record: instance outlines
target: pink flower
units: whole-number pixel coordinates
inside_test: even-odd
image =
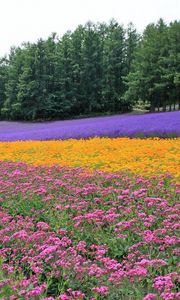
[[[142,261],[135,263],[139,266],[141,266],[145,267],[150,266],[154,266],[158,267],[167,265],[167,264],[164,260],[160,259],[155,259],[151,260],[145,259],[140,260]]]
[[[72,291],[72,295],[74,298],[79,300],[84,299],[84,295],[85,296],[81,291]]]
[[[10,279],[5,279],[2,281],[0,281],[0,288],[1,288],[10,282]]]
[[[29,291],[28,295],[31,296],[36,296],[40,295],[42,291],[41,288],[37,287],[35,288],[30,291]]]
[[[98,293],[102,295],[107,295],[108,291],[109,290],[107,286],[103,286],[99,287],[96,287],[92,289],[93,292]]]
[[[155,240],[155,238],[154,233],[150,230],[146,230],[142,233],[144,233],[144,241],[147,243],[154,242]]]
[[[61,294],[59,297],[60,300],[72,300],[72,297],[70,296],[65,295],[67,294]]]
[[[138,268],[131,269],[128,273],[129,276],[140,276],[145,277],[147,274],[148,273],[146,269],[142,267],[136,267]]]
[[[146,295],[142,300],[151,300],[156,298],[156,295],[152,293],[150,293]]]
[[[77,249],[78,251],[82,251],[84,254],[86,252],[86,248],[85,250],[86,246],[86,243],[84,241],[80,241],[77,245]]]
[[[163,300],[172,300],[179,299],[176,297],[176,293],[170,292],[164,292],[160,294],[162,295],[161,296]]]
[[[23,296],[27,294],[27,290],[21,290],[19,293],[19,295]]]
[[[164,241],[165,244],[168,245],[172,245],[177,243],[178,241],[177,237],[175,236],[165,236]]]
[[[126,189],[122,191],[122,195],[128,195],[130,190],[128,189]]]
[[[59,231],[60,234],[63,235],[67,234],[67,230],[63,228],[60,228]]]
[[[42,230],[46,230],[50,228],[50,227],[47,223],[43,222],[38,222],[37,224],[37,228]]]
[[[31,268],[33,272],[38,273],[43,273],[43,269],[37,266],[32,265]]]
[[[167,289],[167,290],[172,288],[173,286],[174,288],[174,283],[173,283],[170,275],[165,275],[167,276],[159,276],[154,279],[154,282],[153,287],[160,291],[165,288]]]
[[[12,295],[11,297],[10,295],[10,300],[18,300],[18,297],[14,295]],[[2,299],[1,298],[1,300],[2,300]]]
[[[14,233],[12,237],[15,238],[23,240],[27,240],[26,239],[28,236],[27,232],[24,230],[20,230],[22,231],[16,232]]]

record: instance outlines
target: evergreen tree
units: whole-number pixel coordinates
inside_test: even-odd
[[[71,75],[72,79],[73,98],[73,102],[72,113],[73,115],[77,115],[83,113],[83,107],[86,96],[85,93],[83,86],[83,45],[84,41],[85,29],[81,24],[71,35],[72,43],[72,54],[71,52],[72,58],[72,71]]]
[[[57,64],[55,73],[56,83],[55,87],[56,103],[56,107],[58,114],[62,119],[62,117],[66,117],[71,115],[72,108],[74,105],[75,99],[73,96],[74,92],[73,87],[72,73],[73,71],[72,50],[72,45],[71,32],[67,32],[62,38],[59,42],[57,46]]]
[[[129,111],[137,101],[142,100],[150,106],[151,111],[163,109],[176,109],[178,102],[180,107],[180,22],[174,21],[167,26],[161,18],[157,24],[149,24],[141,37],[130,22],[126,30],[113,19],[109,24],[103,23],[94,24],[89,22],[84,26],[78,26],[74,32],[67,32],[60,40],[54,32],[47,40],[38,39],[37,43],[26,43],[19,47],[11,49],[9,57],[0,59],[0,113],[1,118],[32,120],[42,119],[63,118],[71,117],[75,115],[86,114]]]
[[[102,93],[104,106],[106,111],[110,111],[113,112],[121,110],[121,98],[124,91],[124,84],[122,78],[124,74],[125,62],[125,55],[124,51],[125,47],[125,33],[123,28],[116,21],[112,20],[109,25],[108,28],[104,43],[103,56],[103,88]]]
[[[168,96],[167,81],[163,76],[162,69],[168,67],[165,67],[165,59],[168,55],[167,29],[166,25],[161,18],[157,24],[151,24],[147,26],[139,43],[135,54],[135,58],[133,63],[132,70],[125,78],[125,82],[128,88],[124,96],[125,101],[137,101],[138,99],[149,102],[151,107],[151,111],[154,111],[156,107],[164,106],[164,110],[168,101]]]
[[[82,50],[83,61],[82,70],[82,82],[83,96],[84,96],[82,108],[83,112],[88,114],[94,111],[95,112],[99,111],[101,107],[101,90],[102,68],[102,56],[101,41],[100,36],[96,27],[92,22],[88,22],[85,27],[84,38]]]
[[[7,82],[5,85],[5,92],[6,98],[3,105],[1,112],[2,116],[11,119],[15,119],[21,117],[22,117],[21,110],[21,108],[19,104],[17,99],[18,89],[18,83],[20,74],[21,74],[24,62],[24,50],[19,47],[17,48],[13,47],[15,48],[11,48],[10,54],[9,57],[9,63],[7,73]]]
[[[180,76],[180,22],[174,21],[176,22],[171,23],[167,31],[167,41],[166,41],[168,49],[168,54],[164,59],[164,64],[162,68],[162,76],[164,80],[166,83],[168,98],[169,109],[170,111],[173,107],[175,110],[176,103],[179,103],[179,108],[180,106],[180,97],[179,99],[180,91],[180,84],[179,80]]]
[[[6,57],[2,57],[4,58],[0,59],[0,112],[2,108],[6,98],[5,91],[5,86],[8,80],[8,61]]]
[[[132,67],[132,63],[135,57],[135,51],[138,44],[139,38],[140,40],[140,36],[137,32],[133,24],[131,23],[129,23],[127,28],[126,31],[125,48],[125,72],[126,76],[130,72]]]

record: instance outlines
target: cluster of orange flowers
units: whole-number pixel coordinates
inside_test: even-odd
[[[90,170],[98,169],[110,172],[125,170],[134,173],[148,176],[169,173],[176,177],[178,176],[178,167],[180,170],[180,139],[159,139],[157,138],[151,139],[109,138],[93,138],[88,140],[82,140],[48,141],[28,141],[6,142],[0,142],[0,160],[13,161],[20,161],[36,165],[52,165],[57,164],[62,166],[77,167],[84,167]]]

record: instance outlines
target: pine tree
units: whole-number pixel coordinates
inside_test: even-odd
[[[82,70],[82,86],[84,98],[82,108],[83,112],[88,114],[92,112],[96,112],[100,110],[101,106],[101,91],[102,69],[102,56],[101,41],[100,36],[96,27],[92,22],[88,22],[85,27],[84,38],[82,50],[83,61]]]
[[[7,82],[8,78],[8,59],[6,57],[2,57],[4,58],[0,59],[0,117],[1,115],[1,110],[3,106],[6,99],[5,90],[5,86]]]
[[[107,31],[105,38],[104,44],[103,55],[103,88],[102,93],[104,106],[106,111],[110,111],[113,112],[121,110],[121,98],[124,91],[124,85],[122,77],[124,76],[125,56],[124,50],[125,48],[125,34],[124,30],[116,21],[112,20],[109,25]]]
[[[2,116],[11,119],[21,118],[22,117],[21,108],[17,100],[18,88],[19,77],[22,71],[23,66],[24,62],[24,51],[20,47],[16,48],[11,48],[11,49],[9,57],[9,64],[7,72],[7,77],[8,79],[6,84],[5,85],[5,92],[6,98],[4,102],[3,106],[1,110]]]

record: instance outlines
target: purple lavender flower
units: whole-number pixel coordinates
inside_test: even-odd
[[[97,136],[102,137],[120,137],[124,136],[133,137],[147,137],[151,136],[166,137],[180,136],[180,111],[175,111],[177,112],[153,113],[138,115],[119,115],[104,117],[89,118],[85,119],[74,120],[58,121],[38,123],[18,122],[14,122],[0,121],[0,141],[32,140],[39,140],[62,139],[76,138],[76,139],[93,137]]]

